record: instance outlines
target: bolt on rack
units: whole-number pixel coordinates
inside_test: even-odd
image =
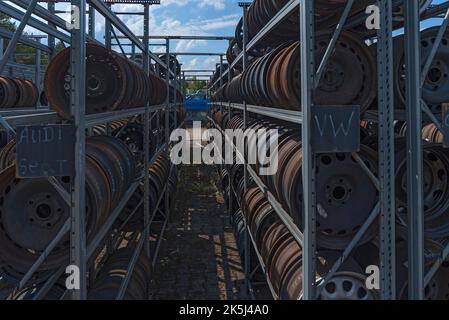
[[[311,134],[311,118],[313,109],[318,107],[313,102],[313,91],[317,86],[338,39],[347,22],[349,12],[355,1],[348,1],[322,59],[316,68],[314,58],[315,33],[314,26],[314,1],[291,0],[248,42],[246,22],[246,14],[249,3],[239,3],[243,8],[243,50],[223,73],[221,62],[219,78],[211,84],[209,91],[222,87],[224,77],[231,81],[230,70],[238,63],[243,62],[243,72],[247,67],[247,56],[249,51],[299,6],[300,23],[301,99],[301,112],[260,106],[248,105],[245,101],[241,104],[224,101],[210,103],[222,110],[226,106],[228,114],[232,116],[232,110],[242,110],[245,125],[248,112],[301,125],[303,146],[302,153],[303,160],[302,171],[304,194],[303,233],[296,227],[288,214],[247,163],[245,155],[240,155],[244,162],[245,178],[248,172],[261,190],[267,197],[268,201],[302,248],[303,299],[315,299],[329,279],[335,274],[366,231],[376,218],[380,217],[380,245],[381,299],[396,299],[395,198],[394,135],[393,122],[400,119],[407,120],[407,150],[408,176],[407,183],[408,197],[407,202],[410,209],[408,213],[408,254],[409,260],[408,279],[409,299],[423,299],[425,287],[449,254],[449,244],[446,245],[428,272],[424,275],[424,234],[422,151],[421,129],[423,116],[441,130],[442,124],[431,112],[421,96],[421,88],[449,23],[449,1],[431,7],[422,15],[423,19],[438,17],[443,19],[431,51],[422,69],[420,58],[420,9],[417,1],[405,1],[405,23],[407,98],[407,109],[405,114],[394,110],[393,75],[393,23],[392,0],[379,0],[380,14],[380,28],[377,32],[378,95],[379,101],[377,112],[370,113],[370,119],[379,122],[379,166],[377,175],[372,172],[354,152],[353,157],[371,179],[379,191],[379,200],[368,218],[327,274],[317,282],[315,277],[316,259],[316,237],[315,154],[310,144]],[[265,267],[255,247],[255,249],[265,274]],[[247,225],[245,247],[249,246]],[[232,197],[229,195],[229,207],[232,208]],[[245,256],[245,265],[249,265],[249,257]],[[210,118],[214,126],[219,126]],[[270,290],[272,286],[267,278]]]
[[[85,14],[80,15],[79,28],[68,28],[68,22],[56,15],[55,2],[67,2],[78,8],[80,12],[86,12],[86,1],[79,0],[51,1],[37,1],[11,0],[14,4],[24,9],[24,12],[5,3],[0,3],[0,11],[21,22],[14,34],[0,28],[0,37],[10,39],[8,46],[0,61],[0,73],[8,62],[17,43],[21,43],[54,55],[56,38],[71,46],[71,101],[73,121],[76,128],[75,163],[75,174],[71,191],[66,191],[53,176],[49,180],[67,203],[71,210],[70,216],[58,233],[23,277],[17,287],[21,289],[27,285],[33,274],[45,260],[48,255],[65,235],[70,234],[70,264],[78,266],[80,273],[79,289],[70,291],[72,299],[87,299],[87,289],[88,262],[105,244],[106,235],[110,232],[113,224],[142,180],[144,184],[144,194],[143,205],[144,223],[143,230],[128,267],[128,272],[122,282],[117,298],[123,299],[137,259],[143,249],[154,266],[160,243],[170,215],[170,209],[166,184],[154,210],[150,213],[149,180],[149,167],[161,153],[169,154],[169,129],[169,115],[174,110],[175,128],[177,121],[176,107],[181,106],[183,102],[177,102],[175,93],[173,104],[170,100],[169,90],[172,86],[177,90],[179,79],[174,70],[169,69],[170,47],[167,39],[167,53],[165,62],[149,50],[149,6],[161,2],[152,0],[126,1],[108,1],[89,0],[89,29],[86,33]],[[144,147],[149,145],[149,133],[151,129],[151,119],[156,116],[159,120],[160,112],[165,112],[165,136],[163,145],[158,137],[157,144],[159,148],[154,155],[150,155],[149,148],[145,148],[143,174],[133,182],[109,217],[91,241],[87,244],[85,225],[86,214],[85,173],[85,144],[86,130],[100,124],[106,123],[108,128],[111,121],[138,116],[143,118],[144,126]],[[106,32],[106,43],[110,42],[111,33],[115,35],[114,26],[134,45],[142,51],[144,69],[146,73],[150,72],[150,65],[152,60],[158,65],[167,70],[166,75],[167,96],[164,104],[96,114],[85,115],[85,102],[86,41],[100,43],[95,38],[95,12],[101,13],[109,25],[109,32]],[[49,110],[37,111],[9,110],[0,112],[0,125],[13,134],[16,126],[23,125],[62,122],[55,112]],[[145,40],[140,41],[118,17],[111,9],[112,4],[131,3],[143,5],[143,12],[129,13],[143,15]],[[165,208],[163,224],[155,246],[154,253],[150,253],[150,228],[155,222],[156,211],[160,211],[161,198],[165,198]],[[48,35],[48,46],[22,35],[25,25],[29,25]],[[66,269],[62,268],[51,276],[33,298],[38,299],[44,297]],[[41,7],[37,2],[48,2],[48,8]],[[31,16],[34,15],[49,22],[45,23]],[[174,78],[174,87],[170,82],[170,77]],[[67,289],[63,298],[69,293]],[[57,27],[65,31],[59,31]]]

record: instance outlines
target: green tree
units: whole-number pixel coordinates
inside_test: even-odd
[[[16,46],[14,52],[15,57],[15,61],[22,64],[33,65],[35,64],[36,49],[19,43]],[[13,32],[16,30],[16,24],[11,19],[11,18],[3,13],[0,13],[0,28],[3,28]],[[47,52],[42,52],[41,57],[41,65],[44,66],[48,65],[49,59]],[[58,42],[55,46],[55,52],[58,52],[65,47],[62,42]],[[4,43],[4,49],[5,51],[9,42],[7,39]],[[26,33],[23,34],[27,35]]]
[[[0,12],[0,27],[2,27],[10,31],[14,31],[16,30],[16,26],[14,22],[5,14]]]
[[[198,90],[205,89],[207,86],[207,81],[205,80],[198,80],[194,75],[194,77],[187,79],[186,80],[186,86],[189,94],[190,93],[194,93],[198,91]]]

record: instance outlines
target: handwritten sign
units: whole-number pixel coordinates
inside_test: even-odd
[[[74,157],[75,129],[73,125],[44,125],[40,126],[23,126],[17,127],[17,136],[16,134],[17,151],[16,166],[17,170],[16,175],[23,178],[26,177],[31,178],[57,176],[55,177],[66,176],[73,176],[74,172]]]
[[[317,153],[348,152],[352,152],[359,151],[360,147],[360,110],[359,106],[317,106],[313,107],[313,113],[311,127],[311,131],[312,135],[311,140],[313,151]]]

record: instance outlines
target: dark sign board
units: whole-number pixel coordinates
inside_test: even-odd
[[[360,150],[360,106],[313,106],[311,134],[312,151],[316,153],[349,152],[355,152]]]
[[[75,129],[73,125],[38,125],[36,126],[18,126],[16,131],[17,153],[17,171],[16,173],[18,177],[27,177],[31,178],[57,176],[55,177],[66,176],[73,176],[74,172],[74,157]]]

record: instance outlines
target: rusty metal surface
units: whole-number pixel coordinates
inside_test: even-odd
[[[146,75],[142,68],[133,62],[106,48],[96,44],[88,43],[86,48],[87,52],[86,69],[86,113],[91,114],[130,108],[143,107],[148,103],[152,105],[159,105],[165,102],[168,93],[165,81],[155,74]],[[44,80],[44,87],[45,97],[52,109],[65,119],[70,119],[69,97],[71,82],[69,67],[70,48],[66,48],[57,54],[51,61],[47,69]],[[177,90],[177,102],[183,102],[182,94]]]
[[[260,58],[254,59],[249,67],[241,74],[237,76],[217,90],[213,97],[214,101],[228,101],[240,103],[244,100],[250,104],[292,110],[300,110],[301,95],[300,90],[300,67],[299,42],[284,42],[284,43]],[[360,105],[362,115],[372,104],[376,96],[377,85],[376,78],[376,68],[374,56],[362,39],[356,35],[345,31],[339,38],[335,51],[332,55],[315,94],[316,105]],[[318,60],[323,56],[331,38],[332,34],[328,32],[317,34],[316,60]]]
[[[7,108],[32,107],[36,106],[37,102],[39,98],[39,93],[37,88],[35,84],[31,81],[27,79],[21,78],[16,78],[0,76],[0,108]]]
[[[14,153],[15,142],[11,141],[3,151],[1,157],[4,168],[0,174],[0,209],[2,213],[0,217],[0,237],[2,245],[0,249],[0,271],[3,277],[13,283],[18,282],[28,269],[56,235],[69,216],[69,207],[47,179],[19,179],[15,177],[15,164],[11,157]],[[106,220],[134,179],[136,174],[136,167],[135,158],[124,142],[119,139],[108,136],[94,136],[88,138],[86,142],[86,186],[87,236],[90,240]],[[56,247],[50,254],[34,275],[32,281],[38,283],[48,278],[56,268],[68,261],[69,244],[67,236]],[[70,185],[70,178],[63,177],[59,180],[67,190]]]

